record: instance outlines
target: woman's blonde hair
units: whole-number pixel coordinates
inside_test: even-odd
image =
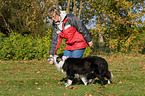
[[[52,14],[60,16],[60,12],[59,8],[58,8],[55,6],[51,6],[48,10],[48,16],[51,17],[54,15]]]

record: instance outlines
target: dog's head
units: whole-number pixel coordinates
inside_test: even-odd
[[[57,62],[58,63],[63,60],[63,53],[60,54],[51,56],[52,57],[48,57],[49,62],[50,61],[53,61],[54,63]]]
[[[61,69],[65,61],[68,57],[64,56],[61,54],[57,55],[55,55],[51,57],[48,57],[49,62],[50,61],[53,61],[56,66],[58,69],[59,71]]]

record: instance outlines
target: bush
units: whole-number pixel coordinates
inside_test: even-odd
[[[47,31],[48,35],[44,37],[41,37],[43,38],[37,37],[35,40],[34,38],[27,35],[23,36],[20,35],[20,34],[13,32],[12,32],[9,37],[4,38],[6,39],[0,39],[1,43],[0,41],[0,59],[3,60],[25,60],[36,59],[40,59],[44,58],[46,59],[49,55],[49,49],[51,34],[50,36],[51,30],[49,30]],[[2,38],[2,36],[0,37],[1,38]]]
[[[51,29],[48,29],[47,34],[47,36],[34,38],[29,35],[27,35],[23,36],[17,33],[13,32],[7,37],[3,38],[4,34],[0,33],[0,60],[24,60],[41,59],[47,59],[48,56],[49,58],[49,51],[51,39],[51,35],[52,33]],[[128,51],[139,53],[137,52],[142,52],[143,49],[145,45],[144,46],[145,42],[144,36],[145,38],[145,33],[141,33],[139,34],[130,36],[130,38],[129,38],[124,41],[119,41],[121,46],[120,47],[120,52],[130,52]],[[86,48],[84,55],[85,56],[92,55],[96,55],[102,53],[102,52],[105,53],[108,47],[108,46],[105,45],[109,43],[108,42],[106,44],[106,41],[103,43],[99,41],[99,39],[98,35],[96,31],[90,30],[93,36],[93,41],[94,45],[91,47]],[[109,44],[109,48],[110,48],[112,52],[117,52],[118,46],[118,39],[112,39],[110,38]],[[63,39],[60,47],[57,51],[57,54],[62,53],[65,49],[65,40]]]
[[[92,49],[91,55],[93,51],[94,56],[95,55],[97,55],[99,53],[103,53],[108,52],[108,54],[110,50],[112,52],[116,53],[114,52],[130,53],[143,53],[142,50],[144,49],[145,45],[145,33],[142,28],[136,28],[136,31],[132,31],[131,35],[125,36],[124,37],[124,38],[120,36],[119,36],[116,38],[113,37],[113,35],[109,37],[110,36],[106,33],[103,33],[102,31],[103,40],[105,41],[101,42],[100,41],[98,29],[91,29],[90,32],[91,32],[93,36],[92,35],[93,39],[93,43],[94,43],[93,47],[91,47],[91,51]]]

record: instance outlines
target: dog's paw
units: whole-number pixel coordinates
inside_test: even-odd
[[[65,83],[66,86],[64,87],[67,87],[71,85],[72,84],[72,80],[68,79],[67,83]]]
[[[87,82],[89,82],[89,84],[93,84],[95,80],[96,79],[91,79]]]
[[[110,80],[108,80],[108,84],[111,84]]]
[[[66,88],[67,87],[71,85],[67,83],[66,83],[64,84]]]

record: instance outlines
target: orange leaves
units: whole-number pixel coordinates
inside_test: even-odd
[[[70,86],[69,88],[75,90],[73,89],[77,89],[77,87]]]
[[[58,84],[62,84],[62,82],[58,82]]]
[[[40,71],[37,71],[37,73],[40,73]]]
[[[64,89],[68,91],[68,88]]]
[[[103,95],[103,93],[101,91],[97,90],[97,92]]]
[[[36,85],[40,84],[36,82],[35,82]]]
[[[144,70],[145,69],[145,65],[139,68],[140,70]]]
[[[94,96],[96,95],[88,94],[90,95],[85,94],[84,96]]]
[[[1,81],[0,84],[4,84],[8,82],[5,81]]]
[[[121,84],[122,84],[122,81],[118,82]]]
[[[135,83],[132,84],[135,85]]]
[[[77,87],[71,86],[67,88],[65,90],[69,91],[67,90],[71,89],[73,90],[77,89]]]

